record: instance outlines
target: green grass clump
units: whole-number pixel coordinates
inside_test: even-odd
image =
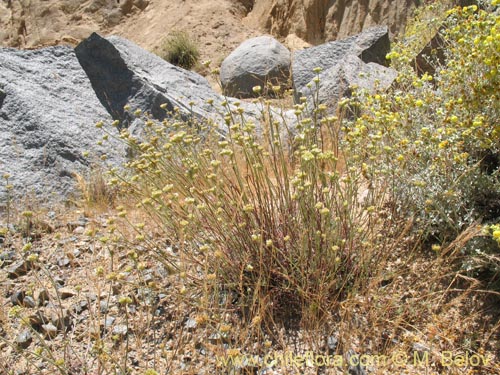
[[[198,63],[200,55],[198,48],[196,44],[189,35],[188,33],[180,31],[175,31],[163,42],[159,50],[160,57],[174,65],[181,67],[188,70],[193,68]]]

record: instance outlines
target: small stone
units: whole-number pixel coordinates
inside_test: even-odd
[[[338,339],[334,336],[329,336],[327,340],[327,343],[329,354],[333,354],[335,351],[337,347],[338,343]]]
[[[134,357],[131,357],[130,360],[131,360],[131,364],[136,367],[139,366],[140,363],[138,359]]]
[[[149,5],[150,1],[148,0],[134,0],[133,3],[135,6],[141,10],[143,10]]]
[[[144,283],[147,284],[152,281],[154,281],[154,277],[150,272],[146,274],[143,277]]]
[[[101,313],[105,314],[106,313],[110,310],[109,309],[108,302],[105,300],[100,302],[100,309]]]
[[[104,328],[106,328],[106,329],[112,326],[116,319],[115,317],[109,316],[107,317],[106,318],[104,324]]]
[[[13,293],[10,298],[11,302],[14,306],[19,306],[23,305],[23,303],[25,296],[25,292],[23,291],[17,291]]]
[[[186,321],[185,326],[188,331],[194,331],[197,327],[197,321],[194,319],[191,318]]]
[[[128,329],[127,325],[124,325],[121,324],[114,326],[112,332],[115,335],[124,336],[127,334],[128,330]]]
[[[68,309],[54,309],[50,314],[50,321],[53,325],[57,327],[58,330],[62,331],[66,330],[70,327],[71,323],[71,316]]]
[[[60,267],[68,267],[66,266],[70,265],[70,261],[67,257],[63,257],[58,259],[57,263],[59,266]]]
[[[15,259],[16,255],[15,251],[5,251],[1,253],[0,254],[0,267],[4,267],[4,266],[12,264]]]
[[[223,338],[222,337],[219,333],[214,333],[210,335],[208,339],[210,343],[214,344],[218,344],[221,343]]]
[[[74,232],[77,228],[84,227],[85,227],[86,223],[86,222],[79,220],[80,221],[76,221],[68,222],[66,225],[69,231]]]
[[[420,355],[418,356],[423,356],[426,352],[430,352],[430,348],[422,344],[418,343],[414,343],[413,346],[413,350],[414,354],[416,352]]]
[[[77,235],[81,235],[85,233],[85,228],[81,226],[79,226],[75,228],[72,232],[73,234]]]
[[[39,330],[41,325],[47,322],[48,321],[42,313],[41,311],[38,311],[34,314],[32,314],[28,316],[27,320],[31,327],[35,329],[35,330]]]
[[[88,302],[84,300],[78,302],[72,306],[72,309],[75,314],[80,314],[85,310],[88,308]]]
[[[15,279],[21,276],[25,275],[31,270],[35,267],[33,263],[28,261],[23,260],[13,264],[12,266],[7,269],[8,277],[8,278],[13,279]]]
[[[48,291],[45,289],[43,289],[39,291],[35,294],[36,298],[37,301],[39,306],[44,306],[50,299],[50,297]]]
[[[34,308],[36,305],[34,298],[30,296],[26,296],[22,302],[25,307],[30,308]]]
[[[120,292],[122,288],[122,284],[113,284],[112,289],[112,294],[116,296],[116,295],[120,294]]]
[[[43,334],[44,332],[45,337],[51,339],[57,336],[57,327],[55,326],[51,323],[46,323],[48,324],[43,324],[41,327]]]
[[[26,349],[31,344],[32,340],[32,336],[29,330],[24,330],[17,335],[16,339],[16,343],[19,348]]]
[[[77,293],[77,292],[70,288],[62,287],[64,288],[60,288],[58,291],[59,294],[61,299],[67,299],[72,297],[76,295]]]
[[[351,361],[351,358],[357,356],[356,352],[352,349],[348,351],[347,355],[348,363],[350,364],[348,370],[348,374],[351,375],[367,375],[367,372],[365,371],[365,367],[360,365],[359,361]],[[357,363],[356,367],[350,363]]]
[[[166,313],[166,310],[164,306],[159,306],[155,311],[154,315],[156,316],[160,316],[167,320],[170,320],[172,317]]]

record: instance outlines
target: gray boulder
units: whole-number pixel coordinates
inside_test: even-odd
[[[298,51],[293,54],[292,63],[293,86],[295,91],[295,96],[296,100],[303,95],[304,87],[315,77],[314,68],[319,67],[325,71],[343,61],[347,55],[354,55],[358,57],[365,63],[377,63],[383,65],[387,65],[386,56],[390,49],[390,42],[387,26],[377,26],[365,30],[361,33],[342,40],[334,41],[317,46]]]
[[[220,71],[220,77],[223,89],[226,95],[237,97],[254,97],[253,87],[259,85],[264,88],[268,82],[275,85],[280,84],[286,84],[290,77],[290,51],[275,39],[269,36],[259,36],[245,41],[239,46],[223,61]]]
[[[214,106],[220,108],[223,98],[214,92],[205,78],[196,73],[182,69],[141,48],[132,42],[117,36],[104,38],[95,33],[75,47],[76,56],[85,71],[102,105],[113,118],[120,121],[125,128],[131,125],[135,118],[131,115],[137,108],[149,113],[155,119],[162,120],[177,107],[185,119],[194,116],[198,119],[210,119],[219,123],[222,117],[214,110]],[[130,105],[131,111],[123,110],[126,104]],[[167,110],[159,108],[163,103],[167,104]],[[253,105],[245,108],[252,112]],[[209,99],[213,101],[213,106],[208,104]]]
[[[53,47],[30,51],[21,51],[13,49],[0,49],[0,206],[5,205],[8,193],[1,175],[8,173],[12,176],[8,183],[13,185],[12,195],[19,197],[30,193],[38,200],[49,202],[65,199],[76,190],[75,173],[85,176],[89,171],[92,163],[99,161],[102,154],[107,154],[109,164],[119,166],[126,160],[126,146],[112,137],[101,145],[97,145],[104,133],[94,128],[101,119],[107,125],[119,119],[121,128],[128,127],[134,135],[141,136],[143,123],[133,116],[135,109],[141,109],[155,119],[162,120],[169,114],[159,106],[167,103],[167,111],[177,108],[185,120],[213,121],[220,125],[221,134],[225,131],[224,118],[227,108],[222,106],[225,99],[213,91],[207,81],[198,74],[173,66],[157,56],[146,51],[129,41],[118,37],[103,38],[94,34],[74,49],[67,47]],[[241,103],[245,117],[253,119],[257,124],[260,117],[258,107],[249,103]],[[83,153],[88,150],[95,159],[84,158]],[[228,99],[229,106],[234,110],[236,99]],[[127,103],[131,108],[128,112],[123,109]],[[106,126],[117,135],[119,130]]]
[[[319,104],[326,104],[330,113],[335,112],[339,100],[344,97],[350,97],[352,92],[353,87],[373,93],[377,90],[385,90],[393,83],[397,76],[397,71],[393,69],[374,63],[365,63],[358,57],[354,55],[346,55],[342,62],[319,74],[320,81],[317,100]],[[305,87],[303,93],[309,100],[309,108],[313,106],[312,99],[315,94],[315,85],[313,84],[311,88]]]
[[[107,153],[111,162],[119,162],[123,153],[121,145],[114,141],[101,147],[97,145],[103,134],[95,130],[95,124],[101,120],[111,120],[111,116],[100,104],[85,73],[79,63],[72,48],[59,46],[37,50],[23,51],[6,48],[0,48],[0,177],[6,173],[12,175],[8,182],[13,185],[13,194],[18,197],[32,195],[42,200],[53,200],[69,194],[74,191],[75,183],[73,173],[86,174],[91,162],[81,154],[90,149],[96,156]],[[0,182],[0,206],[5,204],[6,193],[5,182],[3,178]]]

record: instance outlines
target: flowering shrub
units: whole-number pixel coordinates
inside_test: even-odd
[[[395,88],[383,95],[364,95],[360,93],[353,101],[363,109],[363,114],[353,123],[345,124],[346,138],[355,152],[360,155],[360,168],[364,168],[373,180],[388,185],[401,214],[414,216],[418,229],[425,239],[440,242],[453,240],[464,228],[477,220],[491,220],[500,217],[500,186],[498,174],[498,161],[500,126],[498,120],[500,113],[499,86],[500,76],[498,69],[500,59],[499,14],[470,7],[451,9],[440,33],[446,46],[444,66],[436,66],[436,76],[424,74],[420,76],[412,69],[412,60],[404,42],[396,46],[388,56],[401,73]]]
[[[260,105],[263,121],[247,118],[239,104],[224,103],[226,137],[221,138],[219,127],[206,122],[167,120],[160,124],[145,118],[145,142],[140,142],[124,130],[120,135],[133,149],[136,156],[127,166],[132,175],[126,178],[112,171],[111,183],[123,185],[135,197],[138,207],[144,210],[166,236],[181,247],[182,262],[171,264],[200,290],[205,290],[215,305],[214,295],[236,295],[237,306],[251,319],[264,319],[277,312],[292,311],[298,316],[319,317],[329,312],[329,306],[347,293],[362,287],[367,277],[381,266],[385,238],[379,232],[388,230],[377,208],[382,205],[383,193],[372,189],[368,192],[363,182],[363,171],[353,167],[340,138],[338,117],[327,117],[324,105],[309,111],[304,103],[295,106],[294,140],[289,143],[286,138],[292,133],[286,121],[277,117],[267,101],[260,99],[255,102]],[[138,227],[138,240],[157,247],[141,230],[143,225]],[[118,216],[126,217],[123,209]]]

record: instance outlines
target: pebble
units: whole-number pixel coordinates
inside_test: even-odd
[[[335,353],[338,343],[338,339],[334,336],[329,336],[327,340],[327,343],[329,354],[331,354]]]
[[[359,362],[356,366],[352,365],[349,366],[348,370],[348,374],[351,375],[367,375],[367,373],[364,366],[363,368]],[[357,356],[357,353],[353,350],[352,349],[347,352],[348,363],[351,363],[351,357],[356,356]]]
[[[9,279],[15,279],[21,276],[25,276],[28,272],[34,268],[34,264],[32,262],[28,262],[28,261],[23,260],[15,263],[10,267],[7,270],[7,275]]]
[[[222,341],[222,336],[218,333],[214,333],[210,335],[208,339],[210,343],[215,344],[221,343]]]
[[[70,288],[64,287],[62,289],[61,287],[58,291],[59,294],[61,299],[67,299],[72,297],[76,295],[77,293],[76,291]]]
[[[24,330],[17,335],[16,339],[16,343],[18,347],[24,349],[28,348],[32,341],[32,336],[29,330]]]
[[[66,224],[69,231],[71,231],[75,234],[83,234],[85,230],[85,226],[86,224],[85,222],[77,221],[75,222],[69,222]],[[83,228],[83,229],[82,233],[75,233],[76,230],[80,231],[79,227],[80,228]]]
[[[106,328],[106,329],[112,326],[116,319],[115,317],[109,316],[107,317],[106,318],[104,324],[104,328]]]
[[[80,314],[88,308],[88,302],[84,300],[81,301],[76,303],[72,306],[72,309],[75,314]]]
[[[57,262],[60,268],[61,267],[68,267],[66,266],[70,265],[70,260],[66,257],[61,257],[63,258],[59,258]]]
[[[127,325],[120,324],[115,326],[114,325],[112,332],[115,335],[125,336],[127,334],[128,330],[128,329]]]
[[[195,319],[191,318],[186,321],[185,326],[188,330],[188,331],[192,331],[196,330],[197,326],[197,321]]]
[[[57,327],[55,326],[51,323],[46,323],[48,324],[43,324],[41,327],[42,331],[44,334],[46,338],[51,339],[57,336]]]
[[[422,344],[418,343],[414,343],[413,346],[413,352],[417,352],[420,356],[423,356],[425,352],[430,352],[430,348]]]
[[[11,303],[15,306],[19,306],[23,305],[23,303],[25,296],[25,292],[23,291],[17,291],[13,293],[10,298]]]
[[[79,226],[75,228],[72,232],[73,234],[77,235],[81,235],[85,233],[85,228],[81,226]]]
[[[105,314],[106,313],[110,310],[109,309],[108,302],[105,300],[104,300],[100,302],[100,309],[101,313]]]
[[[1,253],[0,254],[0,259],[1,265],[3,268],[3,266],[12,264],[16,257],[16,255],[15,251],[5,251]]]
[[[36,293],[36,299],[38,303],[39,306],[44,306],[50,299],[50,297],[48,292],[46,289],[42,289]]]
[[[37,311],[36,313],[29,315],[27,319],[29,323],[34,329],[38,330],[40,326],[44,323],[48,321],[41,311]]]
[[[28,308],[34,308],[36,305],[36,303],[33,297],[29,296],[26,296],[23,301],[23,305]]]
[[[50,321],[53,325],[57,327],[58,330],[62,331],[67,329],[71,324],[71,316],[68,309],[57,309],[50,312]]]

